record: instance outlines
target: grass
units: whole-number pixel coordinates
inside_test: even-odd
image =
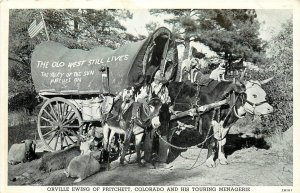
[[[271,146],[271,151],[272,151],[277,154],[280,159],[288,163],[292,164],[293,162],[293,129],[292,127],[287,130],[288,131],[282,132],[280,128],[278,128],[276,132],[272,135],[266,138],[267,143]]]
[[[265,142],[270,146],[270,153],[277,156],[280,160],[288,164],[293,164],[293,129],[292,127],[286,131],[282,133],[282,127],[278,126],[271,129],[272,128],[263,128],[261,124],[261,120],[257,117],[249,116],[247,116],[243,119],[241,119],[236,122],[233,126],[230,131],[231,134],[238,133],[250,133],[263,134]]]
[[[16,143],[20,143],[22,140],[29,139],[35,139],[35,134],[37,139],[39,138],[39,137],[37,133],[37,128],[35,123],[30,123],[28,124],[20,125],[16,126],[8,127],[8,148],[10,148],[12,144]]]
[[[8,117],[8,150],[11,146],[11,145],[15,143],[19,143],[23,140],[28,139],[35,139],[35,134],[38,140],[36,121],[34,116],[27,115],[29,114],[24,111],[16,111],[14,112],[9,112]]]
[[[235,124],[234,122],[234,124],[230,130],[230,133],[234,134],[235,133],[260,133],[261,123],[261,119],[260,121],[259,117],[255,117],[248,115],[247,114],[244,118],[240,119],[239,118]]]
[[[9,127],[12,126],[24,125],[35,122],[36,118],[35,114],[34,116],[27,115],[29,114],[25,111],[21,110],[18,111],[9,112],[8,115],[8,125]]]

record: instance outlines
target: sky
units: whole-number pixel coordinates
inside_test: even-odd
[[[283,10],[269,10],[263,9],[265,10],[258,10],[260,9],[256,10],[256,11],[258,18],[258,19],[261,24],[260,33],[260,37],[265,40],[270,40],[272,37],[272,35],[276,35],[280,30],[281,29],[281,25],[288,19],[292,17],[292,10],[287,10],[289,9]]]
[[[261,24],[260,35],[261,38],[265,40],[270,40],[273,34],[274,35],[279,32],[282,23],[283,23],[289,18],[292,16],[292,10],[284,9],[280,10],[270,9],[269,10],[265,9],[258,9],[256,10],[257,14],[257,18]],[[127,20],[124,24],[127,28],[129,33],[131,33],[135,35],[141,34],[142,35],[148,35],[148,33],[145,27],[146,24],[151,22],[152,21],[160,23],[162,27],[163,26],[168,27],[163,22],[163,17],[158,17],[150,15],[148,11],[146,10],[132,10],[133,14],[133,19],[131,20]]]

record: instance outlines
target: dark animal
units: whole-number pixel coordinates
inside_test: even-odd
[[[144,134],[144,130],[151,125],[154,128],[158,128],[163,122],[170,121],[168,120],[163,121],[165,112],[163,111],[169,111],[168,105],[162,103],[158,97],[153,97],[148,103],[138,102],[132,102],[130,105],[129,103],[127,108],[121,108],[122,104],[122,100],[118,100],[113,106],[112,111],[111,111],[103,128],[104,142],[104,148],[108,149],[111,143],[112,138],[115,133],[124,135],[124,146],[122,150],[120,161],[122,165],[125,159],[125,155],[129,147],[129,143],[132,135],[136,136],[135,137],[135,147],[137,155],[137,162],[141,165],[141,155],[140,151],[141,147],[141,142]],[[109,138],[109,131],[111,131]]]
[[[49,153],[45,154],[42,158],[41,164],[39,169],[42,171],[49,172],[56,170],[63,169],[67,168],[71,160],[75,157],[80,155],[81,154],[80,147],[78,146],[74,146],[67,149]]]
[[[246,90],[252,87],[247,88],[239,82],[220,82],[213,81],[206,86],[201,86],[194,84],[179,82],[173,82],[168,85],[169,93],[175,111],[186,111],[196,106],[200,106],[213,103],[228,98],[228,104],[221,106],[219,110],[213,109],[206,112],[194,120],[190,117],[184,117],[177,120],[184,124],[189,125],[195,125],[197,130],[199,131],[199,136],[193,145],[199,144],[199,142],[206,140],[205,145],[208,149],[208,153],[206,163],[207,167],[214,167],[216,158],[218,157],[221,164],[227,164],[227,161],[225,157],[223,148],[226,141],[225,137],[231,125],[234,123],[246,113],[246,104],[251,103],[263,106],[261,115],[270,113],[274,110],[270,105],[266,103],[265,94],[261,88],[262,87],[256,87],[256,93],[251,93],[251,94]],[[260,101],[250,101],[252,94],[263,95],[258,97]],[[171,127],[177,124],[176,120],[171,122]],[[216,155],[217,149],[218,146],[220,151]],[[253,110],[252,114],[259,114]],[[267,111],[263,109],[267,109]]]
[[[198,52],[196,48],[192,47],[192,55],[195,59],[196,58],[200,59],[205,57],[205,54],[204,54],[200,52]]]

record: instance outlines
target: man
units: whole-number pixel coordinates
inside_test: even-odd
[[[171,102],[168,91],[167,87],[165,85],[166,81],[162,74],[160,70],[159,70],[155,73],[154,80],[151,84],[152,91],[153,91],[155,95],[156,95],[161,99],[162,103],[169,103]]]
[[[167,161],[169,149],[169,145],[164,142],[168,140],[169,126],[167,125],[161,125],[158,129],[159,135],[162,137],[159,137],[159,142],[158,153],[156,157],[156,161],[155,158],[152,156],[156,154],[153,151],[153,141],[155,134],[155,133],[154,129],[148,130],[146,133],[145,139],[144,154],[145,161],[146,161],[153,164],[155,168],[169,168],[170,166],[166,165]],[[171,100],[169,96],[168,90],[165,84],[166,82],[165,77],[164,79],[163,75],[159,69],[155,74],[154,79],[154,80],[151,84],[151,88],[152,92],[160,98],[162,102],[166,104],[171,102]]]

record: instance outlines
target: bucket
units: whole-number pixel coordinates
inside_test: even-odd
[[[82,117],[84,121],[89,121],[93,119],[92,114],[92,110],[91,101],[87,100],[84,100],[82,103]]]

